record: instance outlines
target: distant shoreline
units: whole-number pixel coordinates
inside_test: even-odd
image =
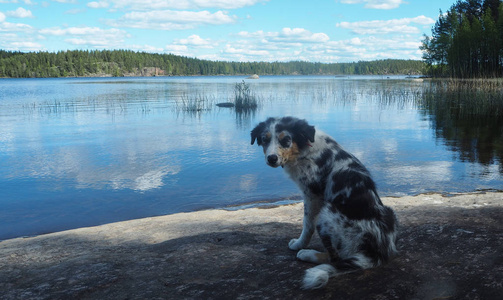
[[[308,75],[300,74],[261,74],[259,79],[252,79],[248,78],[251,74],[235,74],[231,75],[225,74],[218,74],[214,75],[162,75],[152,76],[130,75],[117,77],[108,75],[102,76],[99,75],[95,76],[77,76],[55,77],[0,77],[0,79],[63,79],[96,78],[118,78],[116,79],[125,78],[169,78],[192,77],[246,77],[245,80],[249,79],[255,81],[260,81],[260,78],[265,77],[284,77],[288,76],[293,77],[332,77],[337,78],[360,77],[384,77],[385,80],[387,76],[391,78],[395,77],[399,77],[403,76],[405,80],[406,79],[414,79],[418,78],[427,79],[433,79],[425,75],[417,74],[418,75],[402,74],[390,74],[386,75],[368,74],[354,74],[350,75],[330,74],[306,74]]]
[[[260,76],[268,74],[273,75],[376,75],[405,74],[424,74],[426,64],[419,60],[391,59],[338,63],[325,63],[301,61],[275,62],[233,62],[204,60],[170,54],[156,54],[126,50],[116,50],[86,51],[82,50],[62,51],[57,53],[45,52],[31,52],[25,53],[0,50],[0,77],[27,78],[108,76],[119,77],[131,75],[138,76],[156,76],[225,75],[235,75],[244,74],[249,76],[255,74]]]

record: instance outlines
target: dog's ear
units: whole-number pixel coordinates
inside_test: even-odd
[[[260,122],[251,132],[251,145],[253,145],[256,139],[257,141],[258,146],[261,146],[262,142],[260,136],[264,130],[266,126],[265,122]]]
[[[315,127],[310,125],[304,120],[299,120],[295,123],[294,127],[300,138],[297,142],[301,147],[308,144],[310,142],[314,143],[315,139]]]
[[[315,139],[315,127],[307,124],[307,122],[306,121],[306,126],[304,128],[304,134],[307,139],[311,142],[314,143]]]

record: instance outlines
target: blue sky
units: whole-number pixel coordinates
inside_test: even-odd
[[[168,53],[204,59],[231,61],[281,61],[302,60],[314,62],[345,62],[391,58],[408,59],[421,59],[421,53],[418,48],[424,34],[431,35],[431,28],[438,17],[440,8],[445,13],[456,0],[251,0],[111,0],[93,1],[71,0],[0,0],[0,49],[26,51],[54,51],[81,49],[124,49],[160,53]]]

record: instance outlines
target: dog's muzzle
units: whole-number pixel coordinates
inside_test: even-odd
[[[279,166],[280,165],[279,160],[279,159],[278,155],[274,154],[272,154],[267,156],[267,164],[270,166],[275,168]]]

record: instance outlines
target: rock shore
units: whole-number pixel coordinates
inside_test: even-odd
[[[503,292],[503,192],[481,192],[447,197],[437,194],[428,194],[395,198],[384,198],[383,202],[395,209],[401,225],[399,245],[400,254],[385,266],[332,278],[326,288],[314,291],[304,291],[299,288],[304,271],[313,265],[296,260],[294,251],[287,249],[288,241],[300,234],[303,211],[302,203],[265,209],[256,208],[234,211],[210,210],[135,220],[49,234],[36,237],[12,239],[0,242],[0,299],[500,299]],[[322,245],[316,236],[310,246],[316,249]]]

